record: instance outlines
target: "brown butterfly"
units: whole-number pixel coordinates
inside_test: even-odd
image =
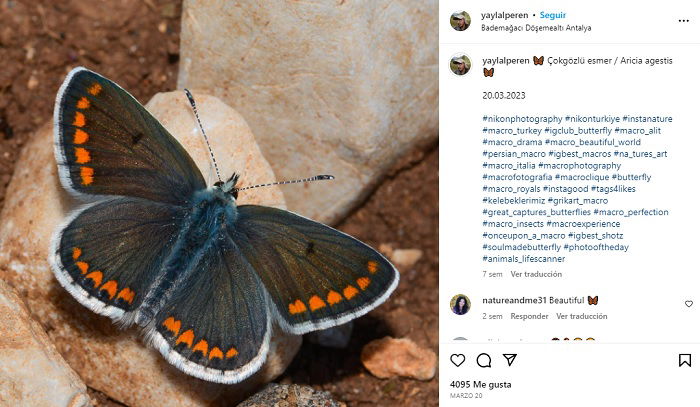
[[[495,68],[493,66],[491,69],[483,68],[483,72],[485,77],[493,77]]]
[[[542,56],[538,58],[535,56],[533,56],[534,64],[537,65],[543,65],[544,57],[545,56]]]
[[[589,296],[588,297],[588,304],[591,305],[597,305],[598,303],[598,296],[593,297]]]

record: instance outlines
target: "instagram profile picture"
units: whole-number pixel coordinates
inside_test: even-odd
[[[453,313],[457,315],[463,315],[469,312],[471,308],[471,301],[466,295],[462,294],[457,294],[452,297],[450,303],[450,307]]]
[[[469,27],[471,23],[471,19],[468,13],[464,11],[459,11],[452,14],[450,18],[450,24],[454,30],[459,31],[464,31]]]
[[[459,54],[452,57],[450,61],[450,69],[455,75],[462,76],[469,72],[471,66],[471,62],[466,54]]]

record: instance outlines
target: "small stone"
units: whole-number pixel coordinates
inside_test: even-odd
[[[312,343],[331,348],[342,349],[346,348],[351,338],[353,327],[353,323],[351,320],[350,322],[337,326],[318,331],[311,332],[306,335],[306,338]]]
[[[375,376],[384,379],[400,376],[423,380],[430,380],[435,374],[437,363],[437,356],[432,350],[421,348],[408,338],[395,339],[390,336],[370,342],[364,346],[361,353],[361,360],[366,369]]]
[[[381,243],[378,248],[378,251],[384,255],[385,256],[390,258],[393,253],[394,249],[392,245],[387,243]]]
[[[390,256],[391,260],[396,264],[403,267],[408,268],[412,267],[422,256],[423,254],[422,250],[418,249],[395,249]]]
[[[272,383],[262,390],[238,405],[238,407],[268,407],[272,406],[287,407],[340,407],[344,404],[334,400],[329,392],[317,391],[310,387],[295,384],[287,385],[276,384]]]
[[[25,58],[28,62],[29,61],[33,60],[34,56],[35,56],[36,50],[32,45],[28,45],[24,47],[25,51]]]
[[[27,83],[27,88],[30,90],[32,90],[36,88],[39,84],[39,82],[37,78],[32,74],[29,79]]]
[[[0,406],[68,406],[75,407],[88,406],[90,402],[86,386],[60,355],[40,325],[32,319],[21,300],[10,286],[0,279]]]

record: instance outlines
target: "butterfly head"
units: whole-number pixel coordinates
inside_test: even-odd
[[[238,190],[236,187],[238,181],[240,177],[240,175],[234,172],[229,179],[225,182],[219,181],[214,184],[214,188],[217,188],[223,192],[233,197],[233,199],[238,199]]]

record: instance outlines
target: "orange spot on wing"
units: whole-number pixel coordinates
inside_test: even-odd
[[[238,353],[238,351],[233,347],[226,352],[226,358],[231,358],[237,355]]]
[[[84,262],[76,262],[76,265],[80,270],[82,274],[86,274],[88,270],[89,266],[88,263]]]
[[[88,162],[92,159],[91,158],[89,151],[84,148],[80,147],[76,147],[75,150],[76,162],[79,164],[83,164]]]
[[[73,248],[72,256],[74,260],[78,259],[81,255],[82,254],[82,250],[81,249],[76,247],[77,248]]]
[[[119,293],[117,297],[117,299],[123,299],[130,304],[132,303],[134,298],[135,294],[132,290],[128,288],[123,288]],[[179,330],[179,320],[178,322],[178,332]]]
[[[75,118],[73,124],[74,126],[81,127],[85,126],[85,118],[84,114],[80,112],[76,112],[75,114]]]
[[[349,300],[351,299],[359,293],[359,291],[354,287],[350,285],[348,285],[343,291],[344,296]]]
[[[89,93],[94,96],[98,95],[101,91],[102,90],[102,86],[100,84],[96,83],[94,83],[88,90]]]
[[[338,292],[334,291],[330,291],[328,294],[327,298],[327,302],[331,305],[333,305],[342,301],[342,297]]]
[[[290,303],[289,306],[289,310],[290,314],[294,314],[301,313],[307,310],[305,304],[301,301],[297,299],[294,303]]]
[[[370,284],[370,279],[366,277],[361,277],[356,280],[359,287],[363,290]]]
[[[107,282],[99,289],[104,290],[108,291],[109,297],[111,300],[116,294],[118,286],[116,281],[115,280],[111,280]]]
[[[378,269],[378,263],[375,261],[369,261],[367,264],[367,268],[370,273],[375,273]]]
[[[90,104],[89,100],[85,97],[82,97],[77,103],[77,108],[81,109],[85,109],[89,108]]]
[[[309,304],[311,311],[315,311],[316,310],[322,308],[326,306],[325,302],[319,297],[315,295],[309,299]]]
[[[89,140],[89,134],[84,131],[80,129],[76,129],[74,136],[74,141],[73,139],[74,144],[83,144]]]
[[[223,358],[224,356],[222,351],[217,347],[213,347],[210,352],[209,355],[209,359],[218,358],[223,360]]]
[[[197,351],[201,351],[204,356],[206,356],[208,352],[208,344],[206,340],[202,339],[196,344],[192,350],[193,352]]]
[[[87,279],[93,279],[95,288],[97,288],[101,283],[103,276],[102,272],[98,271],[93,271],[86,276]]]
[[[183,343],[188,344],[186,345],[191,348],[194,337],[194,333],[191,329],[184,332],[178,337],[176,341],[176,345]]]
[[[80,174],[83,186],[84,185],[88,185],[92,183],[94,179],[94,169],[92,168],[84,166],[80,168]]]
[[[173,319],[175,318],[173,317],[168,317],[163,323],[162,325],[164,326],[175,336],[178,334],[181,327],[181,321]]]

